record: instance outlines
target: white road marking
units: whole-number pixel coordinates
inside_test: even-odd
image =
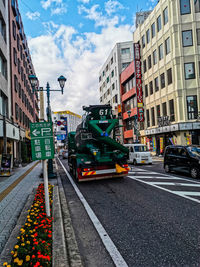
[[[190,197],[185,195],[181,195],[181,193],[180,195],[181,191],[172,191],[162,187],[158,186],[154,184],[149,184],[151,183],[141,180],[140,180],[134,177],[130,176],[128,176],[129,178],[134,180],[151,186],[162,190],[176,195],[187,199],[191,200],[195,202],[200,203],[200,200],[194,199]],[[180,177],[179,179],[181,179]]]
[[[173,191],[173,192],[182,196],[182,195],[185,196],[185,195],[190,196],[200,196],[200,192],[195,192],[181,191]]]
[[[175,178],[174,177],[170,177],[169,175],[169,177],[163,176],[134,176],[134,178],[141,179],[170,179],[175,180]],[[177,176],[176,180],[182,180],[182,178],[178,178]]]
[[[149,182],[149,184],[154,185],[154,184],[157,185],[165,185],[180,186],[185,186],[188,187],[186,186],[191,187],[200,187],[200,184],[191,184],[183,183],[179,183],[173,182],[175,183],[165,182]]]
[[[59,158],[58,159],[66,174],[80,200],[85,208],[86,211],[98,233],[103,243],[111,257],[113,261],[117,267],[128,267],[127,263],[125,261],[121,255],[106,231],[91,208],[82,194],[76,185],[68,172],[62,163]]]

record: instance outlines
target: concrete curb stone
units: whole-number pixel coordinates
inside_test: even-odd
[[[59,192],[60,196],[62,213],[63,217],[64,229],[64,233],[65,239],[67,246],[67,250],[69,257],[69,265],[72,267],[83,267],[83,265],[78,247],[73,228],[69,210],[68,205],[66,200],[62,183],[59,173],[58,174],[58,180]]]

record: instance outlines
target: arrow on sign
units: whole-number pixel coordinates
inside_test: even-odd
[[[41,133],[39,132],[41,131],[37,131],[36,129],[31,133],[35,136],[36,136]]]

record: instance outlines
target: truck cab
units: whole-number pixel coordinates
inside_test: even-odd
[[[138,144],[139,143],[135,144],[125,144],[124,146],[128,148],[129,150],[129,156],[128,161],[129,163],[133,163],[134,165],[141,164],[152,164],[152,157],[150,151],[149,151],[147,146],[143,144]]]

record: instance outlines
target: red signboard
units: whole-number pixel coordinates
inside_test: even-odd
[[[143,100],[142,84],[141,75],[141,70],[140,53],[140,45],[138,43],[134,43],[134,52],[135,70],[136,83],[137,101],[137,110],[138,122],[142,122],[144,121],[144,117]]]

